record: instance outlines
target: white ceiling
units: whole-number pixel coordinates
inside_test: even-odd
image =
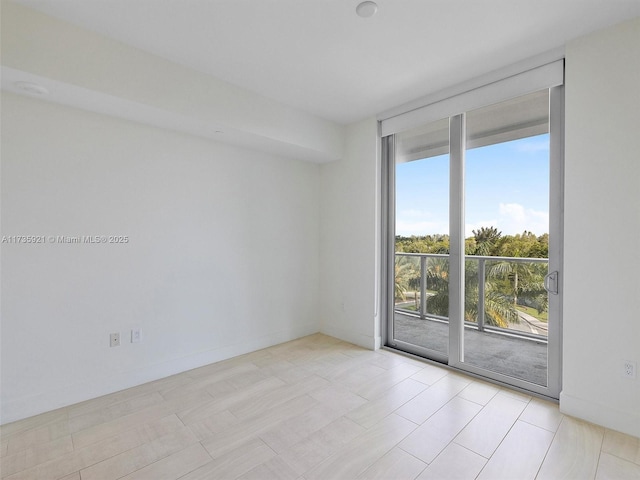
[[[640,15],[640,0],[378,0],[378,14],[368,19],[359,18],[354,12],[359,0],[16,0],[16,2],[237,85],[278,101],[339,123],[350,123],[534,55],[563,46],[568,40],[627,19]]]

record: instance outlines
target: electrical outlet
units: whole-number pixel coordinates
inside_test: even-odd
[[[114,333],[110,334],[110,347],[115,347],[120,346],[120,333]]]
[[[141,341],[141,329],[137,328],[131,330],[131,343],[140,343]]]
[[[623,363],[623,373],[622,371],[623,377],[624,377],[628,379],[635,379],[637,374],[637,366],[636,362],[627,360],[626,359]]]

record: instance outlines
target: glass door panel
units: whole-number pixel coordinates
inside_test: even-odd
[[[550,169],[549,90],[537,92],[466,113],[466,143],[464,193],[465,203],[465,265],[464,364],[544,387],[548,385],[548,338],[549,300],[544,278],[548,274]]]
[[[562,117],[563,87],[557,86],[463,113],[413,129],[391,134],[384,138],[383,161],[389,188],[382,194],[387,196],[389,217],[386,267],[387,319],[386,343],[393,347],[446,363],[455,368],[557,399],[561,385],[562,223]]]
[[[443,119],[409,131],[396,135],[395,164],[395,224],[394,301],[391,344],[415,353],[424,354],[436,359],[446,361],[449,340],[448,313],[449,191],[449,119]]]

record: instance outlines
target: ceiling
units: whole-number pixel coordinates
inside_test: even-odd
[[[14,0],[18,3],[231,83],[295,108],[341,124],[350,123],[535,55],[564,46],[567,41],[590,32],[640,15],[640,0],[378,0],[378,13],[371,18],[359,18],[354,11],[360,0]]]

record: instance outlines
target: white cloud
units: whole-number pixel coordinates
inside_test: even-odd
[[[549,212],[539,211],[528,209],[521,205],[516,203],[509,203],[505,204],[501,203],[499,206],[499,212],[500,216],[496,226],[504,235],[511,235],[521,233],[525,230],[530,231],[537,235],[547,233],[549,229]]]
[[[465,223],[465,238],[473,236],[473,230],[477,230],[483,227],[495,227],[505,235],[519,234],[526,230],[538,235],[549,232],[549,217],[548,212],[534,210],[517,203],[499,203],[495,218]],[[449,234],[448,219],[436,218],[429,212],[421,210],[404,210],[398,213],[396,220],[396,234],[404,236],[414,235],[418,236],[434,234]]]
[[[524,207],[522,205],[515,203],[506,204],[500,203],[499,208],[499,212],[501,216],[510,219],[511,221],[521,223],[525,221],[526,215]]]
[[[418,236],[434,234],[442,234],[448,232],[448,222],[444,219],[435,217],[432,212],[426,210],[416,209],[407,209],[398,212],[396,220],[396,235],[409,236],[415,235]]]

